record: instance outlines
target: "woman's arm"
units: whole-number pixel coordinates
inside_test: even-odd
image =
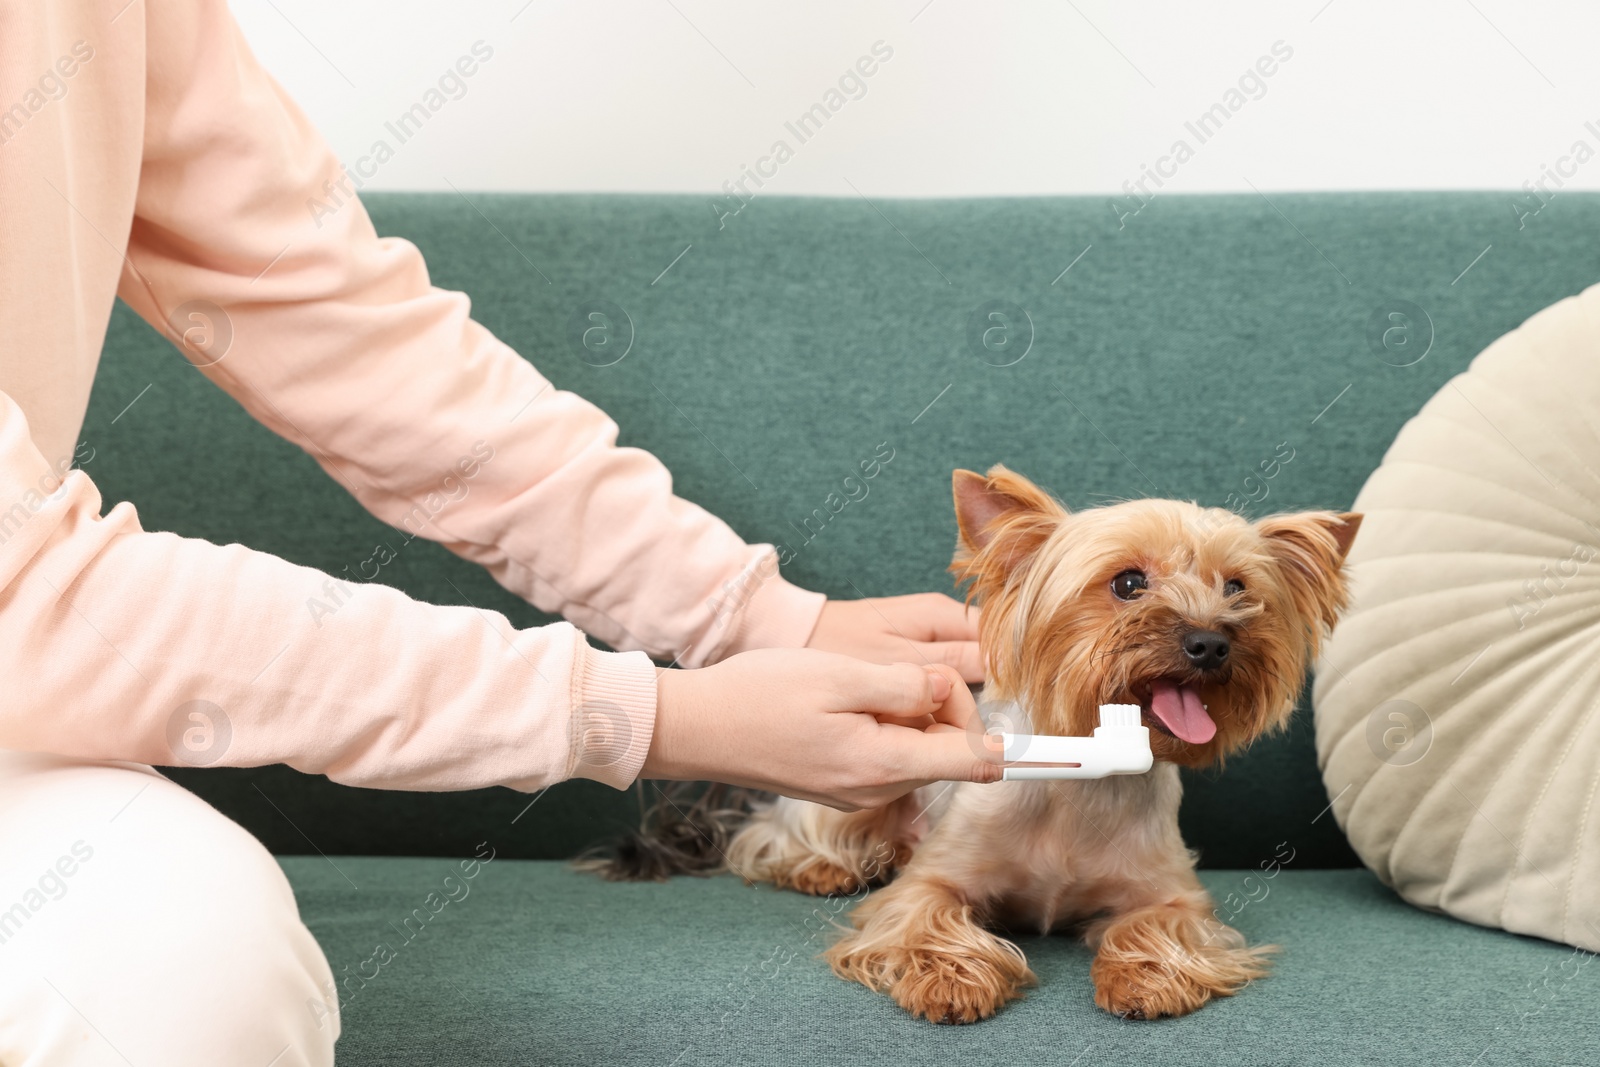
[[[264,553],[142,530],[132,504],[119,504],[102,518],[100,494],[82,470],[59,476],[34,446],[20,408],[0,393],[0,670],[6,678],[0,747],[167,765],[257,765],[280,762],[353,785],[442,790],[501,784],[527,789],[582,775],[622,788],[636,777],[650,747],[656,711],[656,669],[643,654],[594,651],[569,623],[519,631],[496,613],[421,604],[386,586],[348,584]]]

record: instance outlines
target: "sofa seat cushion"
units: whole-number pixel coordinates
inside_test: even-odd
[[[1407,906],[1366,870],[1281,870],[1271,880],[1244,882],[1250,871],[1208,870],[1201,876],[1218,901],[1236,897],[1234,923],[1249,939],[1283,947],[1273,976],[1183,1019],[1127,1023],[1093,1008],[1087,948],[1067,937],[1020,938],[1041,985],[988,1022],[964,1028],[913,1020],[887,998],[836,979],[816,956],[828,937],[823,918],[849,910],[838,902],[744,885],[732,876],[657,884],[608,884],[554,862],[494,859],[465,881],[449,859],[281,857],[306,919],[341,981],[364,970],[372,978],[346,992],[339,1055],[341,1067],[549,1065],[637,1065],[870,1063],[877,1067],[974,1063],[1149,1067],[1153,1064],[1306,1065],[1453,1063],[1476,1065],[1594,1063],[1592,1007],[1600,970],[1572,948],[1460,923]],[[380,942],[392,949],[387,963],[364,965]],[[456,897],[423,920],[430,894]]]

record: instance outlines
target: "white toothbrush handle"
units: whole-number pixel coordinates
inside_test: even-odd
[[[1101,725],[1088,737],[1001,733],[1003,757],[1007,762],[1026,764],[1004,768],[1002,780],[1093,779],[1116,774],[1136,774],[1148,772],[1153,764],[1148,728],[1138,723],[1138,707],[1108,705],[1101,708]],[[1038,764],[1072,764],[1068,766],[1042,766]]]

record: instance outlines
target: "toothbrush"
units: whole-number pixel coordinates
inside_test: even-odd
[[[1025,766],[1004,768],[1003,780],[1092,779],[1117,774],[1138,774],[1148,772],[1153,764],[1148,728],[1141,724],[1141,707],[1134,704],[1106,704],[1099,707],[1099,726],[1087,737],[1001,733],[1005,760],[1031,763],[1070,763],[1076,766]]]

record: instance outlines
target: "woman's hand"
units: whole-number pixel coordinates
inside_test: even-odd
[[[910,662],[954,666],[966,682],[983,682],[984,672],[978,644],[978,611],[942,594],[926,593],[885,598],[826,602],[806,647],[841,654],[876,663]]]
[[[846,810],[880,806],[933,780],[996,781],[1002,776],[998,752],[986,750],[972,697],[955,669],[949,666],[873,665],[847,656],[806,649],[766,649],[741,653],[713,666],[692,670],[663,670],[659,676],[657,720],[641,777],[680,780],[711,780],[772,791]]]

